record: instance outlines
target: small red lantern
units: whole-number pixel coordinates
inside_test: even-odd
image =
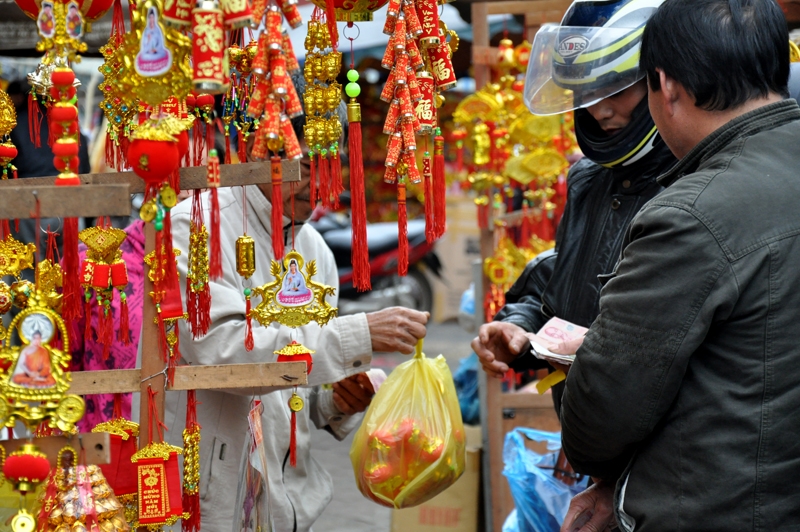
[[[16,147],[10,141],[5,143],[0,143],[0,167],[4,167],[11,163],[12,160],[17,157],[18,151]]]
[[[151,127],[141,126],[136,130],[131,141],[127,155],[134,172],[150,186],[158,185],[164,182],[174,170],[178,168],[180,159],[177,139],[157,127]]]
[[[277,362],[296,362],[305,361],[307,365],[307,374],[311,374],[313,361],[312,354],[316,352],[295,341],[292,342],[280,350],[273,352],[278,355]]]
[[[3,466],[3,472],[5,476],[15,484],[15,489],[23,493],[33,490],[37,484],[43,481],[48,475],[50,471],[50,465],[46,455],[40,452],[38,448],[32,444],[24,444],[21,449],[10,454],[6,459]]]

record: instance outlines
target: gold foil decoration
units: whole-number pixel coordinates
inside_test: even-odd
[[[238,274],[246,279],[250,278],[256,270],[255,247],[255,243],[253,239],[246,235],[241,235],[236,241],[236,269]]]
[[[161,4],[156,0],[144,0],[132,11],[133,17],[132,31],[126,34],[123,44],[115,54],[115,59],[122,62],[124,69],[118,76],[121,90],[131,94],[154,107],[172,96],[182,101],[192,90],[192,72],[189,62],[191,51],[191,40],[179,31],[163,24],[161,17]]]
[[[267,326],[274,322],[291,327],[301,327],[313,321],[322,326],[337,315],[338,309],[330,305],[325,299],[328,295],[332,296],[335,292],[334,288],[311,280],[317,273],[316,261],[312,260],[307,263],[297,251],[288,252],[282,262],[271,261],[271,274],[276,280],[253,289],[253,295],[261,297],[261,303],[251,311],[252,316],[262,325]]]

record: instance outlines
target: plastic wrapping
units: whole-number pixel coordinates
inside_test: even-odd
[[[503,532],[558,532],[567,512],[572,497],[586,489],[588,482],[587,477],[571,486],[569,486],[553,476],[560,448],[560,434],[525,428],[516,428],[506,435],[503,452],[504,466],[503,474],[507,478],[515,504],[516,510],[508,518],[503,528]],[[533,441],[546,443],[549,453],[544,455],[540,455],[526,448],[525,438]]]
[[[269,510],[270,498],[266,455],[263,443],[263,435],[261,423],[263,407],[260,401],[256,402],[248,417],[248,434],[244,444],[244,450],[241,463],[233,523],[232,532],[273,532],[274,528]]]
[[[381,505],[400,509],[415,506],[432,498],[453,484],[463,473],[465,466],[465,435],[458,402],[452,377],[444,357],[426,358],[419,343],[414,358],[395,368],[377,392],[354,439],[350,453],[357,484],[362,494]]]

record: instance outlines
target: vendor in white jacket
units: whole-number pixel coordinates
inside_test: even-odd
[[[425,336],[428,314],[405,308],[391,308],[379,312],[334,318],[324,328],[312,323],[296,330],[296,340],[316,352],[308,386],[297,390],[306,404],[297,416],[297,467],[289,466],[290,412],[287,404],[293,390],[283,390],[258,396],[264,405],[263,426],[267,458],[272,517],[277,532],[307,532],[332,499],[332,480],[323,467],[310,456],[310,429],[325,429],[340,441],[357,426],[374,392],[364,373],[369,368],[373,351],[412,353],[417,340]],[[243,278],[237,274],[234,242],[242,233],[243,204],[246,200],[247,232],[256,242],[256,269],[249,286],[259,286],[273,280],[269,273],[272,256],[271,235],[271,185],[219,189],[224,274],[220,280],[211,283],[211,326],[207,335],[195,341],[185,324],[181,324],[180,349],[183,364],[201,365],[276,361],[274,353],[292,340],[291,329],[274,324],[266,328],[253,321],[254,351],[245,350],[245,307]],[[247,390],[197,391],[197,415],[202,437],[200,449],[202,532],[231,532],[243,448],[248,426],[247,417],[253,396]],[[296,224],[294,247],[290,230],[286,231],[286,251],[294,248],[307,260],[317,259],[318,269],[317,281],[338,288],[338,275],[334,257],[320,235],[310,225]],[[186,277],[191,201],[183,201],[172,210],[174,246],[180,250],[179,269],[182,284]],[[186,394],[172,393],[166,395],[166,424],[173,429],[166,434],[169,442],[182,447],[182,428],[185,422]],[[301,164],[301,182],[294,185],[294,210],[296,223],[309,219],[313,208],[310,201],[310,169],[306,157]],[[282,190],[286,217],[292,213],[291,185],[284,182]],[[205,220],[209,220],[207,192],[203,198]],[[302,134],[302,119],[294,125],[299,138]],[[319,385],[334,382],[333,390],[323,390]],[[327,298],[335,307],[337,297]]]

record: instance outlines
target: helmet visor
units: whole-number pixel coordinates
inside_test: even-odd
[[[637,28],[562,26],[548,23],[537,32],[533,43],[525,80],[524,101],[528,108],[536,115],[550,115],[590,106],[629,87],[644,77],[639,68],[640,46],[644,24]]]

